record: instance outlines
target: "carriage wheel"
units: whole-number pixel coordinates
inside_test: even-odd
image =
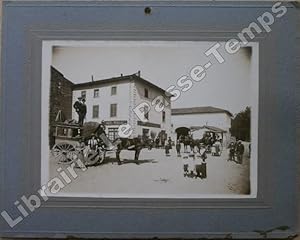
[[[103,163],[103,162],[105,158],[105,152],[99,151],[101,152],[95,151],[91,151],[88,155],[85,160],[85,165],[88,166],[92,166],[96,164],[100,164]]]
[[[52,151],[51,151],[53,156],[58,163],[65,164],[69,164],[73,162],[74,158],[74,156],[76,153],[75,147],[71,144],[67,143],[58,143],[53,146]]]

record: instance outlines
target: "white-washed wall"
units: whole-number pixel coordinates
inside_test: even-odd
[[[154,107],[151,104],[153,100],[154,99],[158,96],[162,96],[163,92],[158,90],[158,89],[151,87],[140,82],[135,81],[136,95],[135,104],[136,106],[141,103],[144,102],[148,103],[151,107],[149,113],[149,122],[151,123],[160,124],[160,128],[151,127],[145,126],[137,126],[137,131],[138,133],[142,133],[142,129],[144,128],[154,132],[157,134],[162,130],[165,130],[169,137],[171,130],[171,106],[170,104],[164,108],[165,114],[165,122],[162,121],[162,112],[157,112]],[[148,90],[148,98],[144,97],[144,89],[147,88]],[[166,96],[165,99],[167,100]],[[138,118],[137,121],[139,120]]]
[[[226,132],[223,136],[224,144],[227,146],[230,140],[230,135],[231,119],[226,113],[203,113],[199,114],[192,114],[176,115],[172,115],[172,121],[174,133],[175,136],[175,130],[179,127],[186,127],[188,128],[192,126],[203,126],[205,125],[217,127],[222,129],[226,131]],[[195,134],[195,138],[199,138],[199,137],[204,134],[200,132],[196,133]]]
[[[176,115],[172,115],[172,123],[174,127],[175,131],[177,127],[188,127],[188,128],[192,126],[201,126],[205,125],[217,127],[227,131],[229,131],[229,130],[231,126],[231,120],[229,116],[227,114],[223,113],[203,113],[199,114],[192,114]]]
[[[129,115],[128,113],[130,101],[130,86],[129,82],[121,82],[123,83],[101,85],[92,88],[76,90],[73,91],[73,104],[81,94],[82,91],[86,91],[86,97],[87,113],[85,121],[94,121],[99,122],[103,120],[105,121],[124,120],[128,121]],[[110,117],[110,104],[117,104],[117,117]],[[99,105],[99,118],[93,118],[93,105]],[[117,95],[111,95],[111,87],[116,85],[117,89]],[[99,89],[99,97],[95,98],[94,95],[94,89]],[[77,114],[73,108],[72,115],[73,119],[78,119]]]

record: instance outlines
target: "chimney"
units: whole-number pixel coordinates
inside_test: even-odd
[[[94,82],[94,78],[92,74],[91,77],[91,81]]]
[[[123,77],[123,74],[121,72],[121,77]]]
[[[139,76],[140,78],[141,74],[141,71],[139,70],[137,74],[137,76]]]

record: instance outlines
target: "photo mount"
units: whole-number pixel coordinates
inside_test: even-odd
[[[260,238],[262,233],[271,230],[267,237],[280,238],[294,236],[297,232],[296,212],[297,200],[296,188],[297,162],[296,134],[295,130],[298,124],[295,120],[296,96],[300,95],[296,88],[296,72],[292,58],[297,52],[285,46],[294,46],[294,40],[300,37],[295,25],[297,11],[291,4],[286,3],[289,12],[284,21],[274,23],[273,34],[265,33],[254,39],[260,42],[259,140],[259,165],[258,198],[251,200],[186,200],[185,202],[167,199],[146,200],[142,199],[108,199],[104,201],[89,199],[52,199],[29,218],[24,219],[27,223],[12,229],[1,219],[0,223],[2,236],[36,236],[41,237],[60,236],[124,238],[137,237],[145,238],[154,237],[180,237],[191,238],[208,237]],[[19,196],[34,192],[39,187],[40,171],[40,130],[41,120],[39,116],[41,73],[41,45],[43,40],[101,39],[106,40],[120,39],[185,40],[205,40],[213,41],[226,40],[234,36],[264,11],[268,11],[272,7],[272,3],[249,2],[240,4],[221,2],[216,3],[206,2],[177,3],[173,4],[152,2],[152,14],[144,17],[143,11],[146,2],[125,2],[118,6],[113,2],[34,2],[4,2],[2,57],[1,127],[1,182],[0,192],[2,197],[0,201],[1,208],[16,211],[14,203]],[[217,25],[210,21],[209,16],[214,16],[222,11]],[[82,218],[88,214],[93,223],[82,223]],[[289,151],[282,151],[282,136],[285,144],[289,146]],[[276,60],[279,56],[289,71],[285,71],[281,64]],[[160,22],[168,15],[171,16],[162,27]],[[58,215],[64,224],[53,220]],[[121,14],[125,8],[132,14]],[[283,167],[281,159],[289,159]],[[25,119],[19,123],[20,112]],[[97,225],[101,223],[101,230],[95,231]],[[15,148],[16,139],[10,136],[18,136],[17,147]],[[48,219],[46,224],[40,224],[42,219]],[[233,14],[241,19],[238,24]],[[155,16],[151,21],[144,18]],[[177,13],[178,19],[171,18]],[[14,22],[14,30],[9,29]],[[237,224],[236,214],[240,216]],[[147,216],[147,221],[140,220]],[[80,224],[80,229],[73,227]]]

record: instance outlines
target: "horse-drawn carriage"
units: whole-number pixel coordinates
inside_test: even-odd
[[[134,160],[138,163],[139,154],[143,146],[141,139],[137,138],[130,139],[124,138],[118,138],[111,142],[106,136],[103,126],[96,122],[88,122],[81,126],[75,123],[58,123],[53,126],[55,129],[54,133],[55,143],[51,150],[52,156],[58,163],[65,164],[70,164],[79,159],[87,166],[103,163],[107,152],[112,151],[116,153],[116,158],[119,164],[121,164],[120,155],[121,150],[126,149],[135,151],[135,156]],[[95,148],[89,148],[89,142],[92,139],[97,142]]]
[[[55,144],[51,150],[52,155],[57,162],[61,164],[69,164],[73,162],[78,159],[81,159],[87,165],[92,165],[99,161],[103,161],[104,159],[105,150],[100,148],[101,144],[97,149],[97,152],[92,150],[91,149],[88,153],[85,149],[87,145],[89,130],[89,125],[80,126],[80,125],[72,123],[58,123],[54,125],[55,130],[54,133]],[[95,155],[95,157],[91,158],[92,155]]]

